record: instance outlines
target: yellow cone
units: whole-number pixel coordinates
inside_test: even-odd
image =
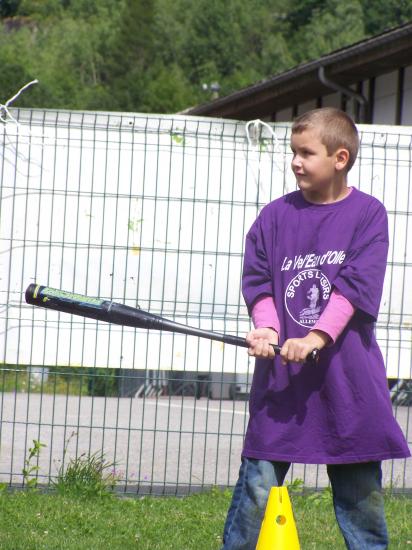
[[[300,550],[300,547],[296,525],[294,520],[292,508],[288,492],[286,487],[272,487],[270,491],[265,513],[257,543],[256,550]]]

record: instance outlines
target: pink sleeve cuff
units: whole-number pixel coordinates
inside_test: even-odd
[[[256,302],[252,310],[252,318],[253,324],[255,328],[273,328],[279,335],[280,329],[280,324],[278,316],[274,302],[272,296],[265,296]]]
[[[319,319],[311,330],[320,330],[329,335],[333,343],[335,342],[344,329],[355,312],[355,309],[351,303],[336,289],[334,289],[326,306]]]

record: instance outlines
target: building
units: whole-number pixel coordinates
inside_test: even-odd
[[[298,115],[310,109],[323,106],[333,106],[341,108],[353,116],[357,123],[380,124],[412,125],[412,22],[411,22],[330,53],[316,60],[301,64],[289,70],[266,79],[229,95],[189,109],[184,114],[217,117],[241,120],[249,120],[259,118],[266,121],[288,122]]]

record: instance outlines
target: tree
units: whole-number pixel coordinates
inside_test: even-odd
[[[187,14],[186,31],[181,48],[181,63],[191,83],[199,89],[203,83],[209,84],[214,81],[219,81],[222,94],[230,92],[240,86],[245,86],[255,81],[293,65],[294,61],[282,32],[284,26],[285,4],[279,0],[269,0],[265,2],[261,0],[229,0],[223,4],[220,0],[200,0],[194,9],[187,5],[186,14]]]
[[[199,95],[189,83],[181,67],[175,64],[171,64],[166,66],[161,63],[157,63],[149,71],[147,75],[147,83],[144,89],[139,107],[142,112],[163,113],[175,113],[185,109],[189,106],[197,104],[200,99]]]
[[[365,34],[364,29],[362,8],[358,0],[352,0],[348,3],[344,3],[339,0],[328,0],[324,4],[324,8],[315,8],[311,15],[310,21],[302,28],[293,33],[290,43],[296,59],[299,62],[303,62],[317,58],[327,53],[361,40]]]
[[[186,71],[191,82],[199,84],[204,81],[209,81],[221,77],[225,77],[231,74],[236,70],[240,68],[244,51],[242,31],[239,21],[236,0],[230,0],[224,3],[219,0],[199,0],[196,12],[192,9],[188,23],[184,51],[186,62]]]
[[[39,17],[38,11],[24,18],[24,25],[16,31],[8,31],[4,26],[0,28],[0,59],[3,69],[0,75],[1,93],[8,97],[28,81],[37,78],[40,83],[19,97],[18,106],[82,109],[107,109],[110,102],[110,93],[102,81],[105,60],[104,55],[106,44],[110,42],[117,26],[116,12],[110,17],[96,17],[91,15],[86,18],[75,18],[67,11],[46,18]]]
[[[62,15],[63,11],[63,6],[61,0],[20,0],[18,9],[17,14],[21,16],[29,16],[38,20],[41,20]]]
[[[11,17],[16,15],[17,13],[20,2],[20,0],[1,0],[0,5],[0,17]]]
[[[386,0],[383,2],[380,0],[361,0],[362,9],[365,15],[364,19],[365,23],[365,30],[368,35],[373,35],[378,34],[384,30],[404,23],[412,19],[412,0]]]
[[[0,27],[0,64],[2,68],[0,72],[0,87],[1,93],[0,102],[4,104],[25,84],[35,78],[30,69],[30,61],[31,57],[29,44],[30,32],[28,29],[22,29],[18,32],[9,32],[4,27]],[[31,88],[30,93],[32,100],[33,98]],[[19,97],[19,105],[22,104]],[[24,94],[20,97],[23,99]]]
[[[112,48],[111,55],[112,70],[114,74],[126,75],[127,71],[132,70],[137,67],[145,70],[152,62],[155,54],[154,45],[154,4],[153,0],[126,0],[120,16],[116,36],[111,45]]]
[[[321,11],[325,6],[325,0],[291,0],[288,12],[285,18],[285,20],[288,24],[292,32],[302,28],[310,22],[314,13]]]

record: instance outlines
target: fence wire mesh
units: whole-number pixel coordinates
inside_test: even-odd
[[[290,168],[289,125],[269,125],[187,117],[31,110],[14,110],[14,118],[0,127],[1,276],[0,335],[1,436],[0,481],[18,486],[28,482],[22,471],[33,440],[44,444],[36,460],[35,477],[47,486],[70,458],[100,452],[112,463],[119,488],[126,493],[186,494],[213,485],[232,486],[236,480],[248,414],[247,399],[253,366],[243,349],[176,334],[141,331],[26,306],[23,291],[32,282],[137,306],[185,324],[243,336],[249,328],[249,319],[239,291],[244,236],[263,204],[296,188]],[[408,291],[412,278],[411,209],[412,128],[361,126],[361,149],[359,158],[351,173],[351,184],[379,198],[389,211],[390,251],[377,334],[385,359],[395,414],[412,446],[410,407],[412,400],[411,361],[412,294]],[[412,489],[411,461],[388,461],[384,469],[384,483],[403,491]],[[306,486],[321,487],[328,483],[324,467],[293,465],[288,480],[302,479]]]

